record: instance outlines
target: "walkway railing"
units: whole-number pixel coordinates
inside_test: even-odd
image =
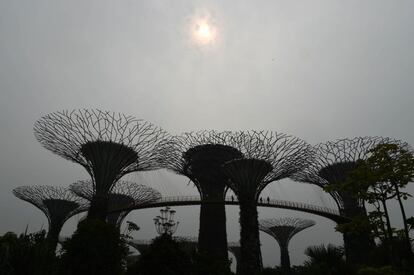
[[[265,198],[260,197],[258,201],[257,205],[263,207],[267,207],[284,208],[308,212],[323,216],[330,218],[334,220],[343,218],[345,217],[341,217],[339,210],[326,207],[309,204],[301,202],[297,202],[282,200],[270,199],[269,197]],[[132,209],[138,209],[156,207],[169,205],[182,205],[199,204],[202,202],[200,196],[170,196],[164,197],[156,201],[149,203],[138,205],[131,206]],[[238,200],[236,196],[227,196],[224,200],[226,204],[239,204]],[[202,203],[222,203],[222,201],[205,199]]]
[[[133,246],[145,246],[150,245],[153,241],[154,240],[142,239],[135,239],[127,241],[127,243],[132,245]],[[175,240],[183,242],[192,243],[198,243],[198,241],[197,237],[187,237],[177,236],[172,238],[176,239]],[[228,246],[231,247],[240,247],[240,243],[238,242],[228,242]]]

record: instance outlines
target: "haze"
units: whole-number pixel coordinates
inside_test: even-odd
[[[62,109],[97,108],[120,112],[148,120],[173,134],[200,129],[235,130],[266,129],[284,132],[300,137],[313,144],[338,138],[374,135],[395,137],[414,145],[413,109],[414,101],[414,31],[412,24],[414,1],[357,0],[283,1],[47,1],[13,1],[1,0],[0,8],[0,234],[10,231],[23,232],[27,226],[31,232],[47,226],[47,221],[40,211],[13,196],[10,190],[21,185],[66,185],[88,176],[82,168],[47,151],[34,139],[32,128],[34,122],[44,114]],[[334,229],[335,224],[325,218],[293,211],[260,208],[260,219],[281,216],[296,216],[314,219],[318,224],[293,238],[290,248],[292,264],[301,264],[304,259],[303,250],[310,245],[325,243],[342,244],[342,237]],[[334,207],[331,199],[316,187],[285,180],[273,183],[264,193],[276,197]],[[164,195],[196,194],[195,188],[184,178],[165,171],[129,175],[124,178],[157,187]],[[193,42],[191,35],[194,19],[207,16],[217,30],[217,36],[213,44],[201,45]],[[175,207],[180,224],[177,235],[197,236],[199,207]],[[156,235],[152,220],[158,209],[135,212],[126,219],[137,223],[142,228],[134,237],[148,240]],[[279,248],[273,238],[261,233],[264,263],[267,267],[279,264]],[[238,241],[238,207],[227,207],[228,241]],[[78,218],[74,218],[64,227],[63,234],[73,233]],[[414,216],[414,198],[406,202],[408,216]],[[400,214],[395,210],[393,224],[400,225]]]

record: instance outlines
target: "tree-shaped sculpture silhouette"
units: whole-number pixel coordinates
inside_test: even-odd
[[[93,181],[94,196],[88,214],[88,218],[97,218],[105,220],[108,202],[108,194],[119,179],[129,172],[150,170],[159,168],[157,152],[154,148],[168,136],[166,132],[145,121],[121,114],[93,109],[89,110],[60,111],[46,115],[37,121],[34,126],[35,137],[45,148],[67,159],[83,166],[90,175]]]
[[[48,219],[48,231],[47,238],[50,244],[51,249],[54,250],[57,244],[60,232],[65,222],[72,216],[84,211],[88,208],[88,203],[83,199],[76,196],[65,187],[49,186],[22,186],[14,189],[13,194],[17,197],[33,205],[42,211]]]
[[[257,274],[262,268],[259,234],[257,206],[257,201],[262,190],[270,183],[290,176],[304,167],[307,163],[312,155],[311,146],[299,139],[285,134],[274,132],[268,132],[247,131],[237,134],[239,149],[245,157],[226,162],[222,167],[222,171],[231,179],[227,182],[238,198],[240,205],[240,222],[241,230],[240,234],[241,252],[241,261],[243,274]]]
[[[315,157],[309,166],[295,174],[291,178],[297,181],[305,182],[317,185],[324,188],[332,184],[338,185],[345,182],[348,176],[357,166],[359,160],[365,160],[369,155],[369,150],[379,144],[391,142],[389,138],[373,137],[357,137],[352,139],[340,139],[318,144],[315,148]],[[344,233],[344,242],[347,260],[353,263],[362,263],[366,258],[373,243],[369,236],[369,232],[361,232],[358,234]],[[359,216],[366,216],[366,212],[363,200],[359,199],[345,191],[334,191],[330,193],[336,202],[341,214],[352,219]]]
[[[226,183],[228,179],[221,171],[221,166],[226,162],[230,160],[243,157],[242,153],[236,148],[240,146],[236,142],[235,134],[229,131],[220,132],[214,131],[201,131],[193,133],[185,133],[180,136],[175,137],[161,147],[162,155],[166,156],[163,161],[166,168],[189,178],[195,185],[200,193],[201,201],[199,235],[198,247],[200,253],[211,257],[215,256],[220,261],[227,262],[228,258],[227,246],[226,223],[225,208],[224,199],[227,188]]]
[[[285,218],[271,219],[264,219],[259,221],[259,229],[275,238],[279,245],[280,249],[280,261],[282,270],[285,274],[289,274],[290,266],[290,260],[288,246],[290,241],[294,235],[307,228],[315,225],[315,222],[312,220],[298,218],[284,217]]]
[[[162,198],[161,193],[154,189],[145,185],[139,184],[132,182],[119,180],[112,189],[109,194],[107,222],[119,228],[125,218],[130,212],[132,210],[125,210],[117,212],[116,210],[148,203],[154,202]],[[93,184],[91,180],[82,180],[70,185],[70,190],[76,195],[89,201],[90,201],[94,198]]]

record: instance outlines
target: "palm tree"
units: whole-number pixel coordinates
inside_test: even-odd
[[[305,254],[310,258],[304,262],[304,266],[312,271],[316,274],[336,275],[343,274],[348,274],[347,267],[344,258],[344,252],[343,248],[339,247],[329,244],[327,246],[323,245],[311,246],[305,250]]]

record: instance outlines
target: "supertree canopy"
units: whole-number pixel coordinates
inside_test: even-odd
[[[66,188],[55,186],[22,186],[14,189],[13,194],[17,197],[35,206],[44,213],[48,220],[48,231],[47,238],[50,242],[53,250],[54,250],[58,241],[59,234],[65,222],[72,216],[84,211],[88,208],[88,203],[83,199],[76,196]]]
[[[229,179],[228,184],[238,198],[240,204],[241,250],[241,269],[244,274],[255,274],[259,272],[262,266],[260,247],[257,206],[257,201],[262,190],[270,183],[290,176],[304,167],[312,156],[311,146],[299,139],[285,134],[275,132],[255,131],[247,131],[245,132],[239,132],[237,136],[237,144],[244,157],[228,161],[222,166],[222,170]]]
[[[315,147],[315,157],[309,166],[295,174],[291,178],[297,181],[305,182],[317,185],[324,188],[332,184],[340,184],[345,182],[350,172],[356,168],[359,160],[366,160],[370,155],[369,151],[378,145],[383,143],[396,142],[388,138],[376,137],[358,137],[351,139],[341,139],[320,144]],[[354,263],[362,262],[369,253],[369,250],[373,243],[369,236],[369,232],[361,233],[357,235],[349,233],[344,233],[344,241],[347,259]],[[351,195],[345,191],[334,191],[330,193],[336,202],[342,215],[352,218],[366,215],[366,211],[364,205],[364,201]]]
[[[143,120],[117,113],[93,109],[86,110],[60,111],[48,114],[37,121],[34,126],[34,133],[37,140],[47,149],[67,159],[83,166],[92,178],[94,195],[87,218],[94,218],[105,219],[108,201],[108,194],[119,179],[129,172],[150,170],[159,168],[157,150],[153,150],[159,143],[169,136],[166,132]]]
[[[281,254],[280,259],[281,267],[283,271],[288,272],[290,269],[290,260],[288,248],[289,243],[293,236],[305,229],[315,225],[315,222],[312,220],[297,218],[283,217],[285,218],[271,219],[265,219],[259,221],[259,229],[275,238],[279,245]]]
[[[127,181],[119,180],[109,193],[108,208],[107,222],[110,224],[114,225],[118,228],[120,227],[124,219],[130,212],[130,210],[126,210],[118,212],[113,212],[119,209],[124,209],[130,206],[135,206],[158,201],[162,196],[158,191],[148,186]],[[89,201],[90,201],[94,198],[93,184],[91,180],[83,180],[75,183],[71,184],[70,189],[76,195]]]
[[[243,157],[243,154],[236,148],[240,147],[236,138],[236,134],[229,131],[220,132],[214,131],[201,131],[193,133],[185,133],[170,140],[160,147],[162,152],[164,167],[176,173],[188,177],[195,185],[198,189],[202,200],[200,212],[199,241],[198,240],[199,251],[206,254],[218,256],[220,260],[227,261],[228,257],[227,246],[226,223],[224,197],[227,189],[226,184],[228,178],[221,172],[221,166],[226,162],[230,160]]]

